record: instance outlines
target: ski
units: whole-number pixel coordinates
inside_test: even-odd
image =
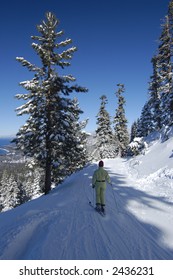
[[[102,210],[97,210],[95,209],[97,213],[98,213],[103,217],[107,216],[106,215],[105,212],[100,211]]]
[[[107,216],[106,215],[105,212],[100,211],[102,210],[97,210],[91,202],[92,201],[89,201],[89,205],[98,213],[103,217]]]

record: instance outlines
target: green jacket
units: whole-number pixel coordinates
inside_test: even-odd
[[[106,182],[110,183],[110,181],[111,183],[110,178],[107,171],[103,169],[105,168],[102,167],[100,167],[94,172],[92,180],[92,185],[97,187],[98,186],[102,187],[106,187]]]

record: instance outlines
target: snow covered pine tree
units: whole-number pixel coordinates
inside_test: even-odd
[[[45,195],[49,192],[51,188],[52,176],[54,167],[60,170],[61,169],[63,154],[63,146],[66,140],[70,138],[68,132],[69,122],[73,122],[73,115],[71,111],[71,99],[66,97],[73,91],[80,92],[86,92],[87,89],[74,84],[70,87],[68,83],[76,81],[72,75],[62,76],[57,72],[57,68],[62,69],[70,65],[69,61],[72,57],[73,53],[77,50],[76,47],[67,48],[68,45],[72,43],[72,39],[67,39],[63,41],[57,42],[57,39],[63,35],[62,31],[57,32],[56,30],[59,23],[58,19],[49,11],[46,15],[46,21],[43,20],[41,24],[37,26],[38,32],[42,35],[38,36],[32,36],[31,38],[39,43],[32,43],[32,47],[40,58],[41,62],[41,67],[35,66],[22,57],[16,57],[17,60],[30,71],[34,72],[34,78],[28,81],[21,82],[20,85],[29,92],[25,94],[18,94],[15,96],[19,99],[28,100],[25,104],[15,110],[18,111],[18,115],[29,114],[29,117],[25,124],[21,127],[14,140],[18,149],[22,150],[25,155],[32,157],[38,162],[38,166],[43,167],[45,171]],[[56,50],[62,47],[66,49],[61,53],[57,53]]]
[[[140,121],[140,129],[145,127],[145,131],[141,131],[141,136],[147,136],[151,132],[155,130],[160,130],[164,126],[171,126],[173,123],[173,71],[172,63],[173,53],[173,45],[172,41],[173,35],[173,1],[171,1],[169,5],[168,13],[165,17],[164,21],[162,25],[162,30],[161,35],[159,39],[159,44],[157,54],[152,58],[153,70],[153,74],[150,78],[151,80],[149,84],[149,99],[146,103],[144,107],[141,115],[142,119]]]
[[[161,108],[160,93],[159,89],[161,85],[161,78],[159,72],[159,68],[158,63],[159,65],[159,60],[157,55],[155,55],[152,59],[151,61],[153,65],[153,74],[150,78],[149,89],[149,101],[151,112],[151,118],[150,123],[151,121],[150,128],[151,126],[153,130],[160,130],[161,128],[161,121],[162,113]]]
[[[111,123],[109,114],[106,109],[105,107],[107,103],[107,98],[104,94],[100,97],[101,101],[101,105],[99,111],[97,115],[97,126],[96,133],[97,145],[98,155],[97,155],[99,159],[102,158],[102,159],[107,158],[114,158],[115,156],[115,146],[113,143],[113,135],[111,127]]]
[[[160,43],[158,49],[158,63],[160,79],[161,81],[159,89],[158,89],[160,94],[161,102],[161,107],[162,115],[161,122],[162,126],[167,125],[171,126],[173,123],[173,69],[172,65],[173,53],[173,45],[172,41],[173,37],[173,7],[171,9],[171,4],[169,10],[169,15],[165,17],[165,21],[162,27],[163,29],[160,38]],[[173,2],[172,5],[173,6]]]
[[[0,187],[0,208],[2,208],[1,210],[5,211],[13,208],[19,205],[20,205],[20,190],[14,177],[13,174],[8,173],[5,169],[4,172],[3,171]]]
[[[125,155],[129,141],[129,136],[127,128],[127,120],[125,116],[125,112],[124,108],[125,100],[124,96],[122,94],[124,93],[125,89],[123,84],[117,84],[118,88],[116,95],[118,99],[118,107],[116,110],[116,114],[114,118],[114,124],[115,136],[115,140],[118,144],[118,155],[122,157]]]
[[[141,137],[145,137],[149,135],[153,130],[153,125],[152,114],[150,101],[147,101],[144,105],[142,109],[142,110],[138,125],[138,135]]]

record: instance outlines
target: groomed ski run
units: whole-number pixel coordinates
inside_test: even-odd
[[[118,159],[105,160],[105,166],[110,175],[113,186],[113,188],[108,184],[106,194],[107,200],[106,213],[106,217],[102,217],[89,206],[89,201],[93,201],[94,196],[91,184],[91,179],[94,171],[97,167],[96,163],[92,164],[68,178],[61,186],[54,189],[50,194],[31,201],[10,211],[1,213],[0,218],[1,229],[0,234],[0,259],[59,259],[63,260],[72,259],[76,259],[81,260],[86,259],[90,260],[95,259],[99,260],[108,259],[173,259],[173,229],[172,225],[173,215],[173,192],[172,183],[167,175],[167,188],[163,189],[162,185],[157,181],[158,177],[153,174],[153,178],[149,176],[144,179],[144,173],[142,178],[132,175],[138,167],[135,160]],[[145,162],[142,168],[145,169]]]

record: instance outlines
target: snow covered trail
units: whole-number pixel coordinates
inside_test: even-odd
[[[61,259],[65,260],[70,259],[129,259],[173,259],[173,231],[171,223],[173,219],[173,202],[169,199],[150,192],[149,189],[140,189],[136,182],[127,173],[128,169],[125,161],[121,159],[116,159],[112,160],[105,160],[105,165],[111,177],[113,188],[108,184],[106,193],[107,203],[107,213],[106,217],[102,217],[89,206],[89,201],[93,201],[93,190],[91,187],[91,180],[93,173],[97,166],[93,164],[74,174],[67,179],[63,184],[52,191],[49,195],[41,197],[9,211],[0,214],[0,223],[1,227],[0,236],[0,259]]]

